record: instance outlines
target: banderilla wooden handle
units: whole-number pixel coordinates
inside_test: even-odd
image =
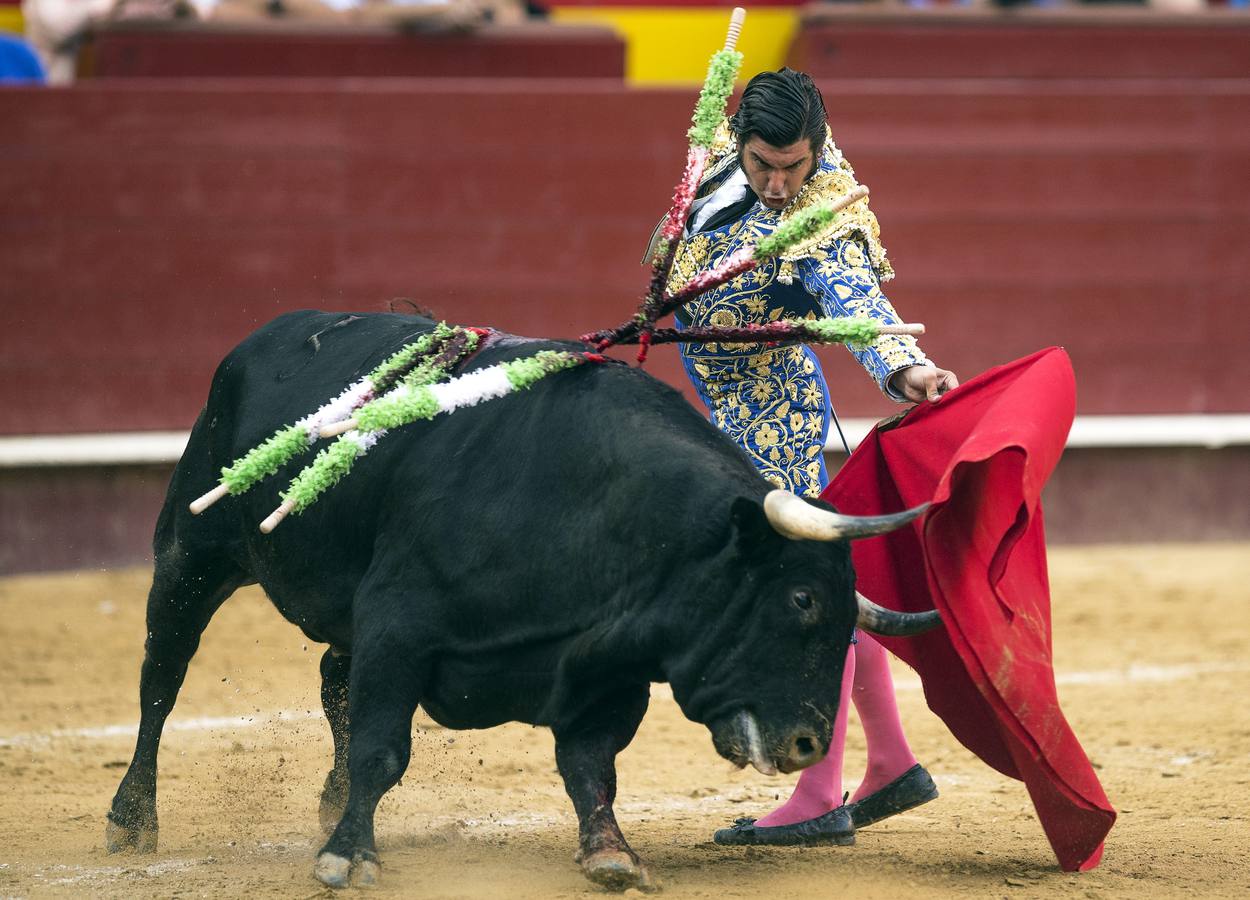
[[[919,336],[925,334],[925,327],[923,323],[906,323],[894,325],[882,325],[878,326],[878,333],[881,335],[902,335]]]
[[[218,486],[198,498],[189,505],[190,512],[194,515],[198,515],[229,493],[228,487],[223,484],[219,484]]]
[[[832,204],[832,212],[838,212],[858,201],[865,198],[869,195],[869,191],[867,187],[863,185],[857,185],[855,188],[843,195]]]
[[[319,429],[319,438],[325,438],[334,437],[344,433],[357,427],[357,421],[354,417],[327,425]]]
[[[293,500],[286,500],[259,525],[260,532],[267,534],[271,533],[293,509],[295,504]]]
[[[724,49],[730,51],[734,50],[743,26],[746,14],[745,8],[739,7],[735,7],[732,12],[724,47]]]

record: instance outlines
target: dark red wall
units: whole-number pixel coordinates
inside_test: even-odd
[[[631,91],[615,85],[551,81],[386,81],[95,82],[67,90],[0,90],[0,385],[0,432],[12,434],[189,427],[219,358],[249,330],[282,311],[303,307],[379,309],[392,297],[409,296],[453,320],[492,324],[524,334],[571,337],[629,316],[646,279],[636,260],[679,172],[694,91]],[[1081,413],[1210,412],[1246,409],[1243,395],[1227,386],[1250,382],[1247,237],[1250,227],[1250,81],[1173,79],[1125,82],[823,80],[836,137],[872,192],[899,278],[887,290],[907,319],[928,324],[928,352],[965,376],[1052,343],[1067,345],[1077,369]],[[840,414],[881,415],[891,410],[841,350],[826,352]],[[673,349],[655,350],[652,371],[680,382]]]
[[[965,78],[1123,79],[1128,78],[1250,78],[1250,21],[1241,10],[1171,14],[1155,9],[1137,9],[1100,4],[1094,7],[1016,8],[1007,13],[984,8],[932,8],[919,10],[902,6],[815,3],[806,8],[787,62],[817,78],[857,77],[946,79]]]
[[[465,33],[407,31],[385,26],[304,25],[224,24],[197,22],[122,22],[95,33],[84,57],[81,74],[94,77],[129,78],[220,77],[543,77],[623,79],[625,65],[625,41],[608,28],[527,23],[521,26],[487,25]]]
[[[1192,448],[1080,449],[1067,451],[1045,490],[1046,541],[1051,544],[1186,541],[1244,541],[1250,538],[1250,507],[1240,501],[1250,494],[1250,447],[1238,446],[1214,450]],[[152,533],[172,471],[172,465],[110,466],[0,469],[0,576],[21,572],[105,568],[151,562]],[[829,468],[835,472],[845,457],[829,453]]]

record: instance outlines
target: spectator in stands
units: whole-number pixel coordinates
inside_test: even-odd
[[[51,84],[67,84],[74,80],[79,46],[92,27],[106,18],[113,6],[115,0],[23,0],[22,7],[28,38],[38,54]]]
[[[46,82],[46,73],[33,48],[20,37],[0,32],[0,83],[6,84],[23,83],[41,84]]]
[[[354,0],[354,21],[395,23],[404,27],[415,26],[469,28],[485,23],[502,24],[518,24],[530,17],[538,17],[546,14],[542,8],[522,0],[435,0]]]
[[[382,24],[424,30],[467,30],[488,22],[515,23],[538,11],[521,0],[22,0],[28,35],[50,84],[67,84],[74,80],[79,49],[91,30],[109,21],[162,20],[203,18],[218,22],[292,21]]]
[[[353,4],[351,12],[352,21],[373,24],[386,24],[427,29],[467,30],[487,22],[489,18],[486,5],[478,0],[359,0]]]
[[[23,10],[28,35],[40,57],[47,72],[49,82],[53,84],[68,84],[74,80],[79,50],[83,42],[93,29],[110,21],[161,21],[179,19],[195,19],[200,16],[192,0],[23,0]]]
[[[195,0],[203,5],[207,17],[214,21],[242,22],[264,20],[310,21],[389,25],[424,30],[466,30],[488,22],[518,22],[526,18],[525,6],[517,0]]]
[[[318,0],[196,0],[205,19],[216,22],[242,23],[264,21],[321,22],[330,23],[346,21],[343,12],[335,3]]]

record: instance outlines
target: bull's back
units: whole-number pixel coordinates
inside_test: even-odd
[[[163,530],[170,544],[176,531],[192,540],[219,543],[223,541],[250,543],[255,539],[255,524],[277,505],[277,492],[313,457],[309,451],[241,497],[225,499],[197,518],[188,518],[187,505],[217,484],[222,470],[275,433],[309,415],[367,375],[393,353],[431,331],[437,323],[420,316],[383,313],[353,313],[304,310],[282,315],[253,332],[224,358],[214,374],[208,398],[177,467],[158,528],[156,549],[159,556]],[[552,343],[505,337],[467,364],[473,369],[502,358],[515,358]],[[376,487],[377,477],[365,480]]]
[[[334,313],[305,310],[281,316],[250,335],[225,358],[215,374],[206,412],[216,420],[213,430],[218,432],[210,446],[216,461],[224,465],[269,436],[278,427],[294,423],[333,398],[368,373],[393,352],[428,332],[435,324],[426,318],[391,314]],[[231,459],[219,459],[222,452]]]
[[[403,586],[409,610],[453,657],[501,652],[516,639],[527,645],[555,643],[597,619],[598,585],[629,576],[635,568],[632,553],[615,550],[656,527],[683,535],[689,552],[700,556],[720,547],[720,525],[690,524],[688,509],[712,509],[709,480],[747,494],[760,477],[735,447],[671,389],[637,370],[618,365],[586,366],[543,381],[522,395],[395,429],[353,467],[352,473],[309,508],[264,536],[256,525],[280,503],[280,492],[314,455],[312,448],[241,496],[226,498],[195,518],[187,504],[217,484],[221,469],[280,429],[302,419],[374,369],[386,357],[435,327],[431,320],[403,315],[305,312],[288,314],[254,332],[223,360],[172,486],[157,534],[158,560],[163,546],[227,556],[247,577],[261,583],[280,610],[313,638],[349,647],[351,609],[370,573]],[[465,367],[473,370],[554,347],[576,349],[575,345],[503,336],[491,340]],[[454,597],[433,598],[447,584],[455,585]],[[491,637],[482,644],[482,622],[492,622]]]
[[[435,323],[421,317],[390,314],[367,314],[303,310],[282,315],[253,332],[223,359],[213,376],[207,401],[192,429],[188,445],[175,470],[155,535],[156,556],[174,542],[221,542],[234,525],[223,513],[233,505],[225,500],[193,520],[186,509],[191,501],[217,484],[222,469],[280,429],[303,418],[368,373],[395,350],[430,330]]]

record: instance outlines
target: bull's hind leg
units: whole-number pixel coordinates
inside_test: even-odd
[[[350,723],[350,751],[348,755],[348,794],[341,818],[319,854],[314,869],[315,878],[332,887],[345,887],[352,881],[361,886],[375,884],[381,873],[374,835],[374,813],[382,795],[400,780],[410,760],[412,722],[425,678],[420,659],[414,658],[413,647],[418,645],[393,619],[375,616],[367,633],[357,627],[351,660],[348,712]]]
[[[321,693],[323,709],[331,729],[334,749],[334,764],[325,781],[320,799],[319,816],[321,827],[327,836],[333,832],[341,818],[347,801],[349,778],[348,760],[349,740],[348,698],[351,657],[329,648],[322,658],[320,667],[322,679]]]
[[[555,730],[557,765],[579,820],[579,850],[575,858],[588,879],[609,889],[622,891],[632,888],[648,891],[656,889],[650,873],[622,835],[613,811],[616,789],[615,757],[633,738],[648,706],[648,687],[643,686],[598,705],[593,717],[580,720],[572,727],[560,727]]]
[[[156,799],[157,757],[163,726],[174,705],[190,660],[197,650],[201,634],[216,610],[247,579],[235,566],[222,560],[190,559],[175,549],[159,555],[147,607],[147,635],[140,679],[140,722],[134,755],[114,797],[106,825],[106,846],[109,853],[131,848],[143,852],[155,851],[158,833]]]

